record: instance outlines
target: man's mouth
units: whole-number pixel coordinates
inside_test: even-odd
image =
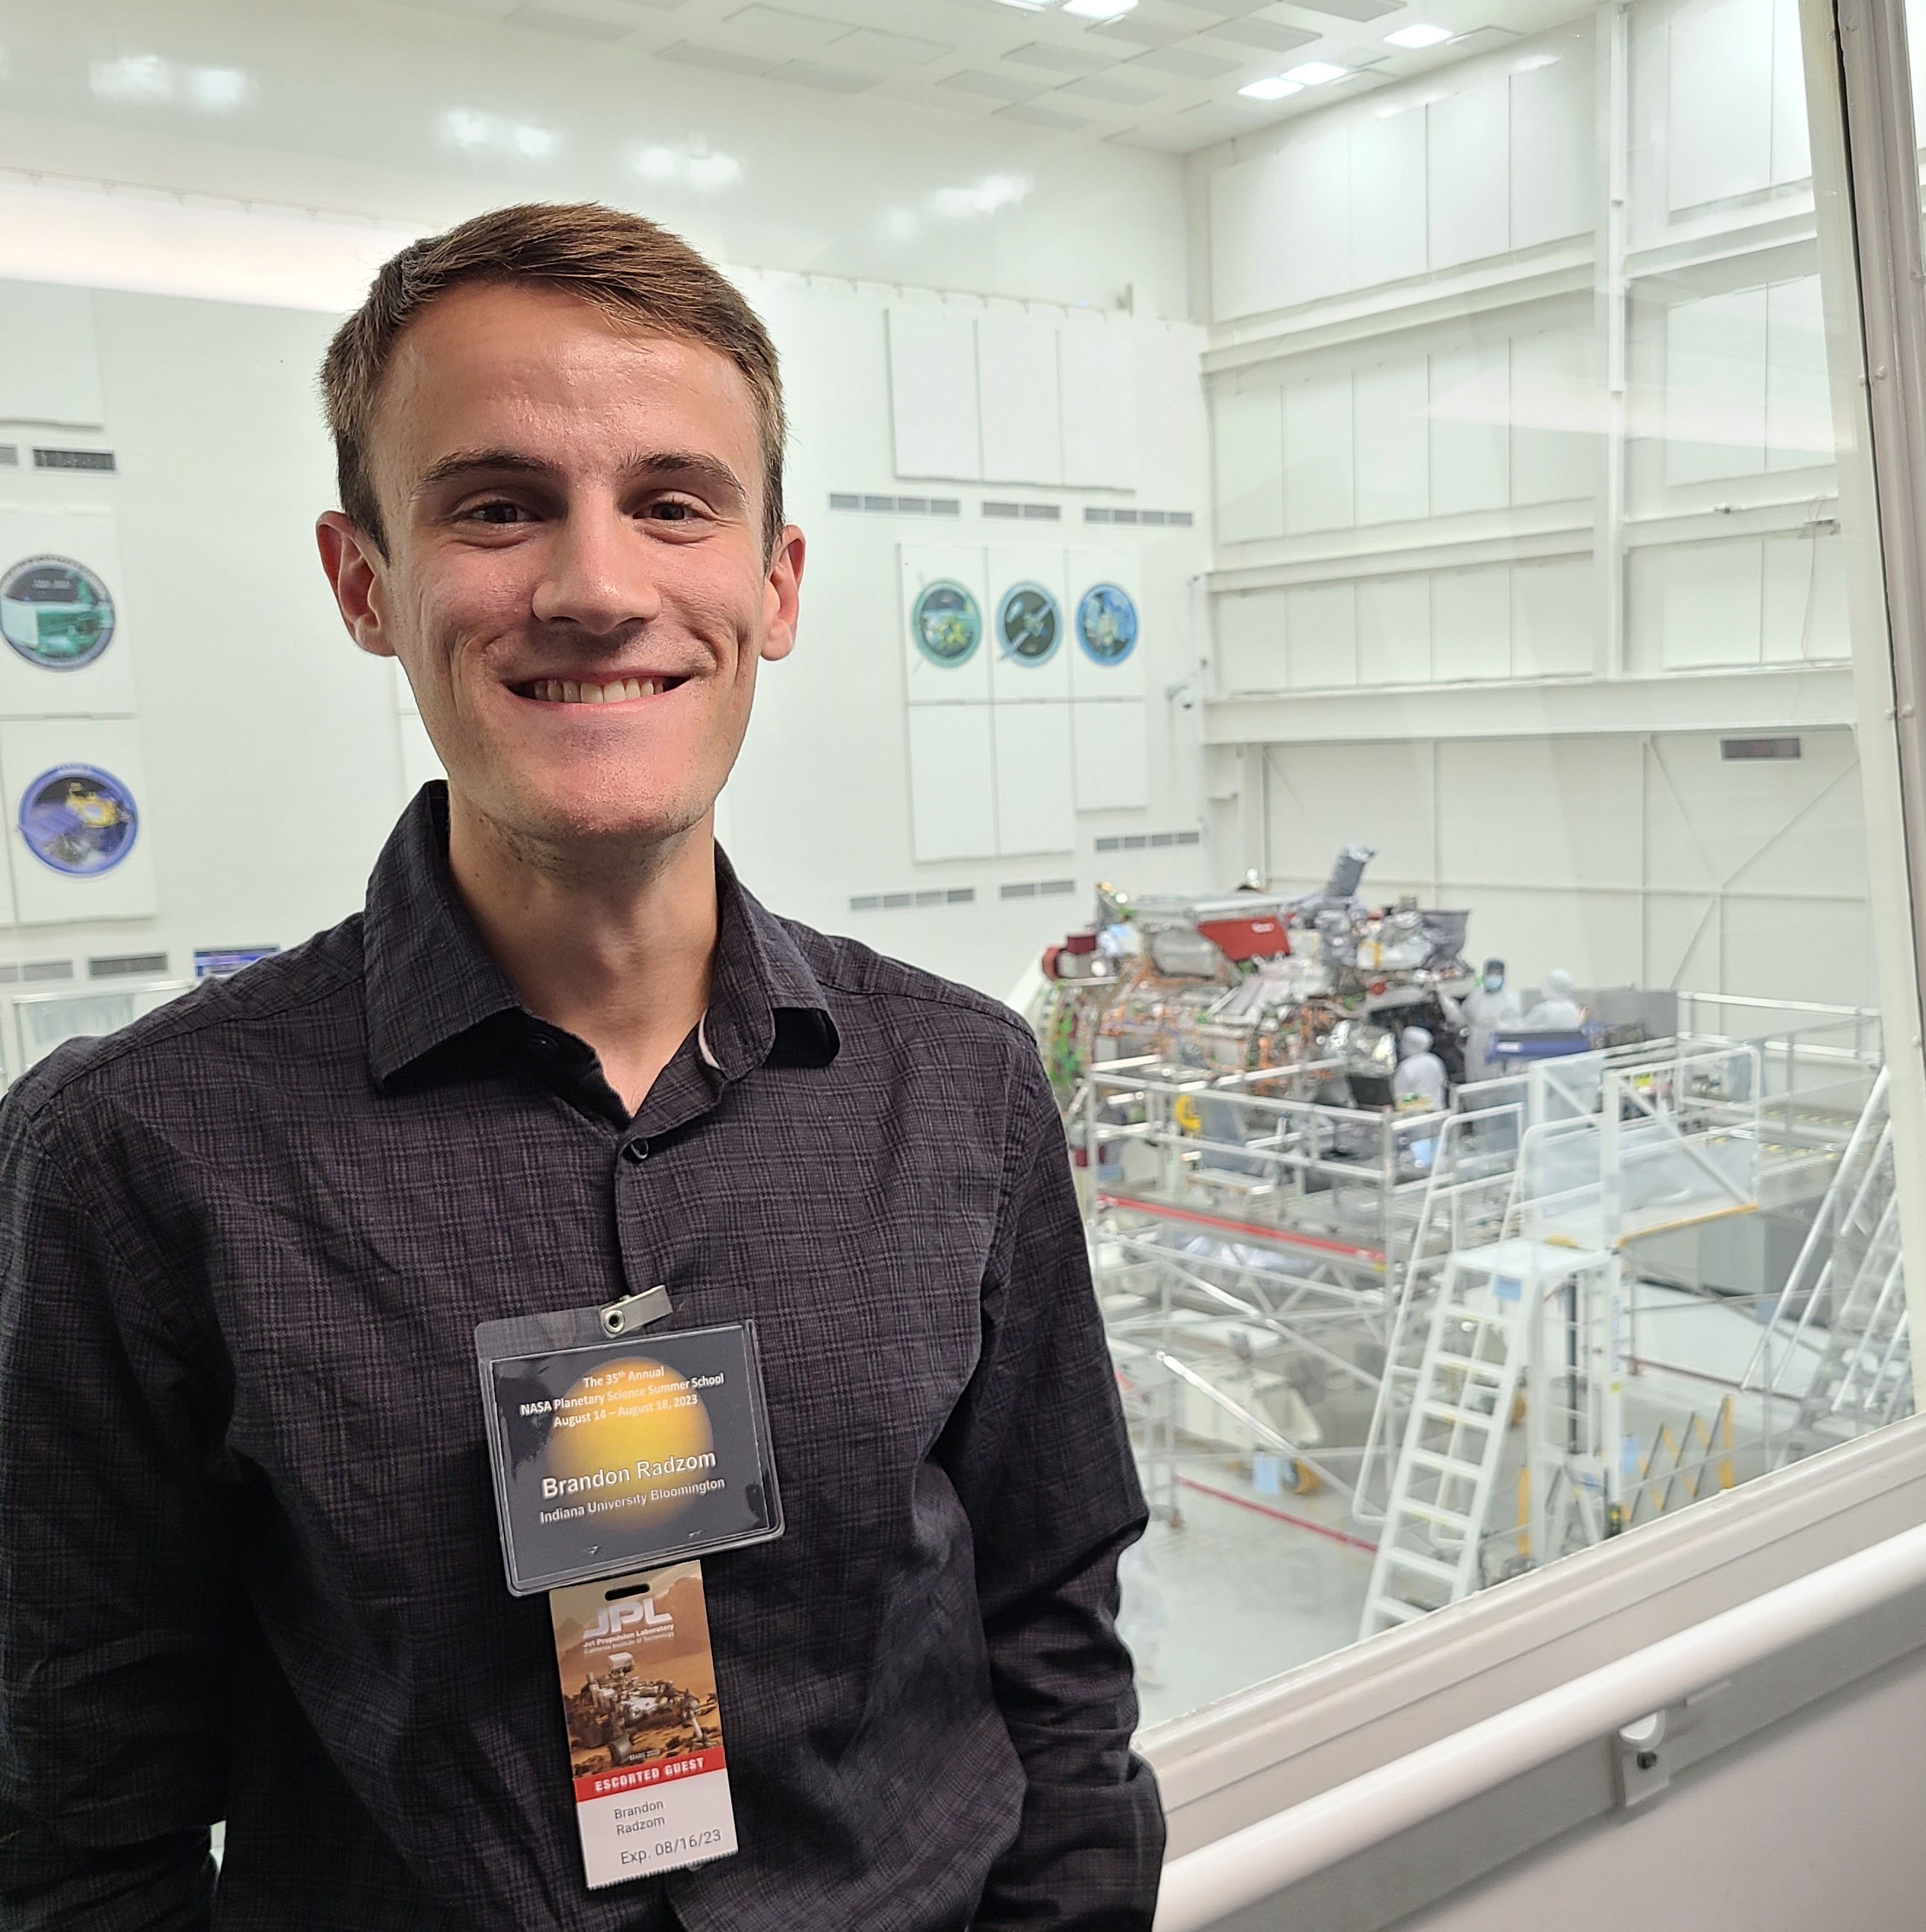
[[[538,702],[556,704],[611,704],[650,698],[674,689],[686,680],[680,676],[617,679],[601,683],[565,679],[539,679],[512,687],[519,696]]]

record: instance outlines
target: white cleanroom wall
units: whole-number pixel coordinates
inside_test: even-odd
[[[1195,712],[1184,704],[1196,659],[1192,584],[1202,564],[1202,436],[1195,386],[1197,332],[1184,323],[1006,305],[1034,327],[1118,343],[1159,523],[1119,527],[1108,519],[1150,491],[916,478],[899,490],[891,418],[885,320],[903,294],[872,285],[740,271],[783,352],[796,424],[789,508],[812,538],[798,657],[764,672],[753,731],[727,797],[727,836],[748,879],[783,910],[1003,992],[1068,914],[1062,894],[1039,906],[1035,887],[1072,880],[1076,906],[1096,874],[1095,840],[1198,828]],[[70,886],[70,905],[35,905],[0,944],[5,959],[163,952],[179,968],[197,946],[292,941],[354,907],[373,854],[411,784],[435,769],[389,666],[359,658],[340,632],[312,553],[311,519],[334,489],[312,384],[332,319],[296,310],[104,291],[52,291],[87,322],[97,347],[100,420],[61,436],[113,452],[112,472],[0,472],[0,518],[13,514],[21,544],[42,548],[34,518],[64,519],[62,548],[83,544],[90,516],[118,543],[122,637],[109,655],[132,672],[120,701],[88,700],[102,717],[136,718],[147,753],[142,854],[154,867],[149,896],[106,908],[92,880]],[[982,789],[1002,770],[1006,830],[940,856],[916,840],[898,554],[943,538],[1028,577],[1048,557],[1067,586],[1091,574],[1132,578],[1142,622],[1126,696],[1022,705],[1062,739],[1047,756],[1016,742],[958,781]],[[1128,738],[1105,768],[1130,778],[1130,796],[1075,792],[1076,724],[1127,712]],[[1156,853],[1161,880],[1185,884],[1203,850],[1192,840]],[[968,327],[1000,311],[979,298],[929,297]],[[58,440],[43,424],[0,424],[0,441],[29,449]],[[1033,512],[1014,554],[998,506],[1011,497]],[[7,340],[30,348],[39,338],[16,301]],[[1064,803],[1052,815],[1038,801],[1053,782]],[[113,761],[76,737],[73,756]]]
[[[1648,0],[1613,22],[1586,16],[1190,159],[1190,207],[1208,231],[1209,387],[1219,538],[1212,583],[1215,742],[1269,742],[1214,822],[1281,880],[1321,877],[1336,821],[1372,822],[1386,874],[1472,907],[1474,948],[1578,972],[1582,984],[1690,986],[1864,1004],[1872,989],[1863,856],[1841,866],[1838,843],[1862,847],[1845,580],[1795,0]],[[1804,764],[1698,771],[1726,737],[1759,736],[1762,719],[1804,743]]]
[[[1197,700],[1208,504],[1197,330],[1172,315],[1183,307],[1180,167],[1168,155],[1064,140],[1006,116],[937,118],[885,98],[839,100],[827,144],[820,100],[738,74],[589,48],[519,26],[359,0],[323,25],[288,8],[212,20],[184,0],[139,11],[92,0],[74,14],[8,20],[0,124],[0,444],[22,454],[0,483],[20,544],[44,512],[119,546],[121,642],[102,663],[133,682],[91,709],[145,746],[139,903],[75,883],[62,917],[0,929],[0,968],[164,955],[178,973],[200,946],[290,943],[348,910],[400,800],[436,768],[404,686],[341,638],[311,555],[311,516],[334,500],[313,374],[333,321],[400,241],[494,202],[590,194],[645,208],[724,258],[770,323],[784,356],[794,428],[789,502],[811,540],[800,656],[770,672],[722,825],[747,878],[774,905],[1002,993],[1084,900],[1104,848],[1135,848],[1134,884],[1204,884]],[[1065,626],[1099,580],[1122,586],[1141,628],[1126,663],[1108,668],[1075,650],[980,718],[945,701],[932,716],[984,739],[958,776],[915,754],[902,562],[932,544],[979,559],[988,602],[1020,576],[1056,582]],[[891,342],[921,322],[967,350],[968,387],[892,382]],[[934,396],[962,404],[971,446],[947,454],[915,447],[915,406]],[[38,470],[29,452],[56,442],[114,454],[112,473]],[[196,76],[218,71],[246,81],[218,113]],[[975,808],[988,836],[953,836]]]

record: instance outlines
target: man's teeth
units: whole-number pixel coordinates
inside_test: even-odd
[[[558,704],[610,704],[656,695],[658,687],[654,680],[630,679],[601,684],[556,680],[538,680],[529,687],[530,694],[539,700]]]

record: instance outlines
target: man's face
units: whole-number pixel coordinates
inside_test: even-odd
[[[620,846],[671,836],[703,821],[728,774],[747,727],[758,658],[786,656],[794,642],[803,542],[792,529],[769,556],[762,533],[762,458],[752,391],[730,361],[703,345],[630,332],[576,297],[547,291],[478,285],[456,290],[430,307],[401,337],[378,399],[370,438],[372,480],[386,522],[387,557],[338,512],[320,520],[322,556],[350,629],[364,650],[400,658],[455,794],[509,837],[552,849]]]

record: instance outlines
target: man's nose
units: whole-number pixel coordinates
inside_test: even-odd
[[[660,602],[648,541],[632,519],[613,504],[572,505],[547,545],[544,569],[534,593],[532,614],[542,624],[573,624],[596,636],[605,635],[631,623],[649,622],[659,614]]]

